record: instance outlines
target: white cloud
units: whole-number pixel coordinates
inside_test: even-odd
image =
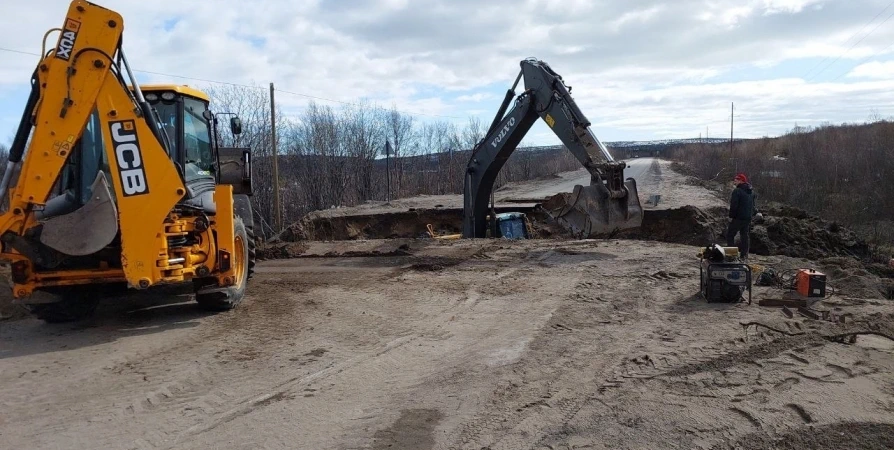
[[[645,0],[633,2],[622,0],[488,0],[372,0],[364,3],[341,0],[249,0],[216,2],[99,0],[100,5],[122,12],[125,22],[125,46],[136,69],[266,87],[271,80],[282,90],[353,102],[365,96],[384,106],[461,118],[471,111],[483,111],[482,120],[489,122],[499,102],[494,99],[514,80],[520,60],[531,55],[546,60],[574,87],[573,93],[604,138],[693,134],[727,116],[729,100],[742,105],[742,132],[777,134],[784,131],[790,118],[843,121],[863,119],[872,108],[883,110],[894,104],[888,84],[864,80],[892,78],[890,63],[866,63],[835,83],[818,84],[772,75],[773,67],[804,58],[842,55],[852,44],[845,41],[888,4],[887,0],[838,1],[828,0]],[[4,16],[9,18],[0,29],[0,46],[39,53],[43,31],[61,24],[67,8],[67,1],[34,0],[4,5]],[[5,52],[0,57],[0,99],[25,89],[37,58]],[[873,55],[894,39],[894,28],[881,26],[827,70],[828,75],[842,73],[855,61]],[[276,100],[297,113],[308,99],[283,94]],[[762,72],[761,78],[730,83],[729,78],[750,70]],[[18,118],[20,111],[0,108],[0,127]],[[204,85],[196,81],[152,79]]]
[[[479,102],[483,100],[494,98],[494,96],[490,94],[484,93],[476,93],[474,94],[457,96],[456,101],[459,102]]]
[[[763,6],[764,14],[791,13],[798,13],[808,6],[814,5],[818,8],[822,7],[823,0],[762,0]]]
[[[886,61],[884,62],[874,61],[869,63],[861,64],[854,68],[848,73],[847,77],[852,78],[887,79],[894,79],[894,61]]]

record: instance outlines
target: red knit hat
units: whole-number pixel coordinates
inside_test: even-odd
[[[747,183],[748,181],[747,176],[743,173],[739,173],[735,176],[734,180],[737,182],[743,183]]]

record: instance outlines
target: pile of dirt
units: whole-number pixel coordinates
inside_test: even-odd
[[[869,450],[894,448],[894,425],[887,423],[855,422],[841,422],[818,426],[807,426],[788,432],[771,435],[764,431],[755,432],[742,437],[736,441],[715,448],[742,450],[761,449],[801,449],[828,450],[852,449]]]
[[[257,248],[257,259],[261,260],[282,259],[293,258],[301,256],[306,251],[308,247],[305,243],[299,242],[277,242],[279,243],[265,244],[260,244]]]
[[[31,315],[22,305],[13,304],[12,290],[9,287],[10,282],[9,277],[9,268],[5,266],[0,268],[0,321],[7,320],[17,320]]]
[[[420,238],[428,235],[427,225],[431,224],[438,233],[460,233],[462,225],[462,212],[451,209],[409,209],[411,210],[372,214],[363,214],[329,217],[315,213],[310,213],[291,226],[280,236],[280,240],[287,242],[305,241],[309,240],[318,241],[372,239]]]
[[[723,234],[723,224],[710,214],[695,206],[685,206],[681,208],[658,210],[645,210],[641,227],[637,229],[630,229],[617,233],[613,237],[629,239],[651,240],[672,243],[700,246],[705,246],[722,240]]]
[[[26,310],[24,306],[15,304],[12,303],[12,298],[11,294],[4,294],[0,299],[0,321],[9,320],[18,320],[30,316],[30,313]]]
[[[428,256],[426,257],[421,257],[408,268],[411,270],[425,272],[434,272],[443,270],[450,267],[455,266],[465,261],[465,258],[447,257]]]
[[[326,241],[364,240],[373,239],[430,239],[429,224],[436,235],[462,234],[463,218],[463,210],[454,208],[422,209],[411,208],[406,210],[368,214],[359,214],[332,216],[318,213],[308,214],[285,230],[278,238],[278,242]],[[532,238],[564,237],[565,231],[548,218],[545,212],[529,207],[518,206],[511,210],[526,214]],[[498,208],[496,212],[507,212]]]
[[[894,276],[884,278],[872,272],[860,261],[850,257],[830,257],[817,260],[819,270],[826,274],[830,285],[837,294],[851,297],[866,298],[881,298],[894,299]]]
[[[380,240],[352,241],[325,241],[277,242],[258,245],[258,260],[265,260],[299,258],[352,257],[387,257],[412,255],[414,251],[424,246],[420,240],[418,244],[414,244],[412,240],[401,239],[391,240]]]
[[[829,222],[800,209],[775,203],[771,203],[759,209],[764,216],[764,222],[754,224],[751,235],[751,248],[753,253],[760,255],[782,255],[817,260],[830,257],[843,256],[866,259],[870,256],[869,245],[854,232],[834,222]]]

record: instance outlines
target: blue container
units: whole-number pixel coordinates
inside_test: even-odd
[[[529,236],[525,221],[525,214],[512,212],[514,213],[505,213],[497,214],[496,217],[497,224],[501,237],[508,239],[527,239]]]

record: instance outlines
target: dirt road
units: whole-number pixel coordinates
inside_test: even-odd
[[[559,174],[557,179],[542,183],[523,183],[504,193],[501,198],[505,200],[534,199],[543,199],[564,192],[572,192],[576,185],[588,186],[590,182],[590,175],[584,168],[576,171]],[[624,173],[625,178],[634,178],[640,184],[648,182],[649,172],[652,166],[658,160],[654,158],[635,158],[627,161],[627,167]]]
[[[264,263],[253,283],[251,296],[237,312],[206,316],[184,299],[140,303],[137,308],[109,305],[93,320],[80,325],[50,326],[31,320],[3,324],[0,333],[0,435],[8,448],[357,448],[546,448],[564,443],[595,448],[707,448],[756,432],[763,440],[781,432],[845,421],[894,423],[894,392],[889,375],[894,368],[891,342],[868,338],[856,346],[826,342],[817,336],[773,339],[752,330],[748,338],[739,321],[780,322],[780,311],[749,305],[709,305],[694,297],[697,276],[690,247],[667,245],[657,252],[651,244],[629,241],[565,242],[531,241],[511,244],[468,242],[425,248],[416,256],[367,258],[308,258]],[[862,317],[879,310],[892,319],[889,303],[844,301],[839,306]]]
[[[235,311],[216,315],[200,312],[188,296],[145,297],[103,304],[95,318],[73,325],[47,325],[33,319],[0,322],[0,439],[3,448],[351,449],[686,448],[890,448],[894,443],[894,343],[879,336],[860,336],[854,344],[838,343],[829,337],[843,331],[872,328],[892,335],[892,301],[837,296],[816,307],[852,315],[844,326],[798,316],[787,320],[778,309],[745,304],[708,304],[697,297],[698,273],[694,247],[627,240],[571,241],[534,240],[518,242],[465,240],[412,245],[403,256],[355,257],[313,257],[261,262],[245,303]],[[306,254],[343,254],[359,244],[345,242]],[[755,262],[794,268],[806,262],[768,256]],[[742,324],[760,321],[794,336]],[[755,296],[770,295],[769,288],[758,288]]]

